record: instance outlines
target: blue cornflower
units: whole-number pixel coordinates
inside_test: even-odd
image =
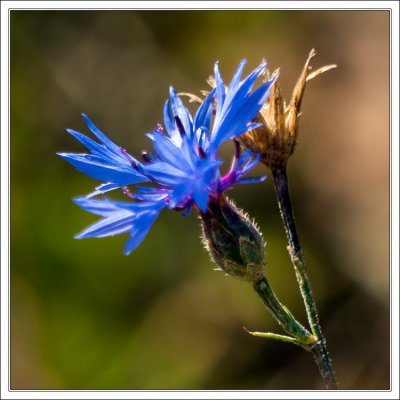
[[[218,201],[224,191],[232,187],[234,183],[247,183],[260,181],[266,178],[241,179],[259,162],[259,155],[255,156],[248,150],[241,156],[239,145],[235,138],[261,125],[252,121],[266,101],[276,77],[264,83],[252,92],[252,86],[265,69],[266,63],[261,64],[241,82],[241,77],[246,62],[244,59],[239,65],[230,84],[226,87],[220,74],[217,61],[214,68],[216,85],[199,107],[193,118],[173,88],[169,91],[170,99],[166,101],[163,114],[166,133],[161,125],[147,136],[153,142],[155,153],[143,153],[141,162],[109,139],[84,115],[89,128],[102,144],[97,143],[79,132],[67,130],[89,150],[91,154],[58,153],[59,155],[71,163],[79,170],[104,183],[88,196],[75,199],[76,203],[86,210],[103,218],[78,234],[75,238],[101,237],[124,233],[130,233],[130,238],[125,247],[125,255],[129,253],[138,246],[163,208],[186,210],[187,216],[192,206],[200,213],[205,213],[210,201]],[[221,177],[220,168],[222,162],[217,153],[221,143],[231,139],[235,142],[235,153],[231,167],[228,173]],[[120,187],[133,202],[118,202],[107,199],[93,199],[93,197]],[[126,186],[145,182],[153,183],[152,187],[136,186],[137,192],[133,193]]]

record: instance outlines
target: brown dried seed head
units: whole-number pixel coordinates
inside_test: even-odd
[[[324,72],[336,67],[336,65],[331,65],[325,66],[312,73],[308,72],[311,59],[315,56],[316,52],[312,49],[301,72],[294,89],[289,104],[286,106],[280,93],[278,81],[276,81],[269,97],[255,120],[262,123],[261,126],[241,136],[240,140],[243,146],[261,155],[261,161],[267,165],[271,169],[281,168],[285,166],[289,158],[293,153],[297,144],[298,128],[298,121],[300,114],[300,108],[305,88],[306,82],[310,80]]]

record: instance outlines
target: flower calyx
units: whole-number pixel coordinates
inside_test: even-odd
[[[257,282],[263,278],[265,265],[265,246],[261,235],[254,223],[225,196],[222,196],[218,199],[214,199],[210,201],[208,209],[205,213],[200,212],[201,222],[202,220],[203,244],[209,253],[211,258],[218,266],[222,270],[227,274],[241,280],[251,282]]]

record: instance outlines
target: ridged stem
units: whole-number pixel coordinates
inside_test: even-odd
[[[261,280],[253,283],[253,287],[265,305],[270,311],[277,321],[287,333],[298,339],[303,345],[309,346],[308,350],[311,350],[311,345],[315,344],[316,338],[309,332],[297,321],[286,307],[280,303],[272,289],[265,275]]]
[[[298,238],[290,196],[286,167],[272,169],[274,183],[281,215],[285,228],[289,243],[288,248],[300,290],[305,306],[308,320],[312,333],[318,340],[315,344],[311,345],[311,350],[315,361],[328,389],[338,389],[335,376],[326,346],[326,343],[321,330],[318,317],[317,310],[312,294],[310,282],[307,273],[301,246]]]

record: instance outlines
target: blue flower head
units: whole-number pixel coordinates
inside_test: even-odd
[[[210,201],[218,201],[224,191],[232,187],[234,183],[247,183],[260,181],[265,178],[241,179],[259,162],[259,155],[255,156],[248,150],[241,156],[239,145],[235,138],[259,126],[252,121],[266,101],[276,77],[260,85],[256,90],[251,91],[255,82],[265,69],[266,63],[261,64],[242,81],[241,77],[246,62],[244,59],[239,65],[230,84],[226,87],[216,62],[214,70],[216,85],[199,107],[193,118],[173,88],[170,88],[170,99],[166,101],[164,109],[164,128],[160,125],[147,136],[153,143],[155,153],[143,153],[141,162],[109,139],[84,115],[88,127],[101,143],[95,141],[76,131],[67,130],[89,150],[90,154],[61,153],[57,154],[67,160],[79,170],[104,183],[86,197],[80,197],[73,201],[86,210],[103,218],[81,232],[75,238],[102,237],[129,232],[130,237],[125,246],[125,254],[128,254],[140,244],[153,222],[164,208],[179,210],[186,210],[186,216],[192,207],[200,213],[205,213]],[[217,154],[222,143],[232,139],[235,143],[235,153],[230,171],[222,176],[219,168],[223,162]],[[95,199],[94,197],[119,188],[132,200],[128,202],[119,202],[106,199]],[[127,186],[149,182],[152,186],[136,186],[136,192],[132,193]]]

